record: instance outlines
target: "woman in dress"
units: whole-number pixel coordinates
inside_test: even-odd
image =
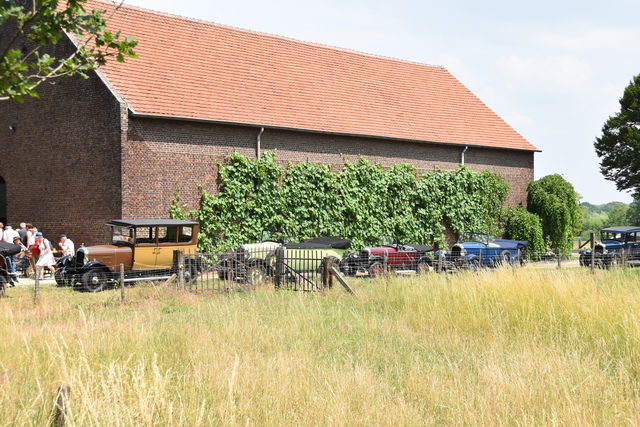
[[[52,248],[50,242],[45,238],[41,232],[35,233],[36,243],[39,247],[40,255],[38,260],[36,264],[38,277],[41,281],[43,279],[44,271],[44,267],[46,267],[53,273],[55,273],[55,259],[53,255]]]

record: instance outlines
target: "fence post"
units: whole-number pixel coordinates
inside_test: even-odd
[[[282,246],[277,248],[275,253],[276,259],[276,265],[275,286],[276,288],[280,288],[284,284],[285,264],[285,250]]]
[[[126,302],[125,293],[125,281],[124,264],[120,263],[120,278],[121,298],[121,303],[125,303]]]
[[[35,273],[35,277],[34,296],[34,303],[36,306],[39,302],[40,285],[39,274],[36,268]]]
[[[322,280],[323,288],[332,288],[333,284],[332,278],[331,271],[330,271],[333,265],[334,261],[333,257],[324,257],[322,261]]]
[[[443,249],[442,248],[439,252],[438,259],[437,271],[438,273],[442,272],[443,253]]]
[[[595,233],[591,232],[593,233],[590,233],[590,239],[591,259],[591,274],[595,273],[595,264],[594,266],[595,260],[595,254],[594,250],[595,244]]]
[[[177,250],[177,254],[178,276],[178,289],[180,290],[184,289],[185,284],[184,273],[184,254],[182,250]]]
[[[562,256],[562,252],[560,248],[558,248],[557,253],[558,264],[557,268],[560,269],[562,266],[562,262],[561,258]]]
[[[68,401],[70,394],[70,386],[59,386],[58,388],[55,409],[54,426],[58,427],[66,425],[66,401]]]

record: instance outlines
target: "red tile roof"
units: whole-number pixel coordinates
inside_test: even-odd
[[[140,58],[121,63],[111,61],[100,69],[136,114],[164,116],[369,136],[527,150],[538,150],[489,108],[444,68],[311,43],[123,5],[109,20],[109,27],[140,41],[136,51]],[[113,4],[90,0],[86,7],[112,11]]]

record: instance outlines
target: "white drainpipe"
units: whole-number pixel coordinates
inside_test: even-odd
[[[264,131],[264,127],[261,127],[260,131],[257,136],[256,147],[256,157],[259,161],[260,158],[261,152],[261,136]]]
[[[461,165],[464,166],[465,164],[465,152],[467,151],[468,147],[469,146],[465,146],[465,147],[461,154]]]

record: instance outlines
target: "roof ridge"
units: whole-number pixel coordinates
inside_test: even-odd
[[[431,64],[383,55],[366,52],[348,48],[321,43],[307,41],[281,35],[238,27],[206,20],[155,10],[139,6],[126,4],[124,1],[113,0],[109,1],[103,0],[93,0],[97,3],[108,3],[117,8],[128,8],[163,16],[225,28],[245,32],[245,33],[271,37],[293,42],[345,52],[352,53],[364,56],[395,61],[410,64],[434,68],[445,69],[444,65]]]

